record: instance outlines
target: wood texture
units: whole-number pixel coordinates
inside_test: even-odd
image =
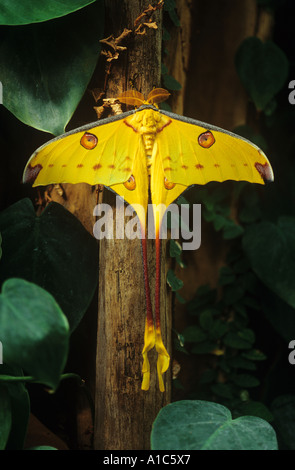
[[[146,392],[141,391],[141,381],[142,355],[146,309],[140,240],[113,240],[100,241],[100,270],[98,302],[97,351],[96,371],[97,375],[95,398],[96,412],[95,416],[94,443],[95,449],[118,450],[150,448],[150,435],[152,424],[160,408],[169,402],[171,389],[170,384],[170,369],[165,375],[166,392],[162,393],[158,390],[155,357],[151,362],[152,373],[150,390]],[[127,48],[114,63],[108,84],[108,96],[112,97],[130,88],[130,82],[138,90],[146,94],[155,86],[160,86],[161,36],[161,14],[158,10],[152,20],[157,22],[158,30],[148,28],[145,35],[131,35],[127,43]],[[149,5],[148,1],[112,1],[106,2],[109,31],[105,35],[112,34],[116,37],[126,28],[132,29],[135,20]],[[163,342],[171,353],[170,333],[171,329],[171,298],[167,289],[165,269],[166,264],[165,243],[163,243],[162,258],[162,284],[161,293]],[[152,299],[154,299],[155,256],[153,240],[148,240],[149,276],[151,281]],[[114,194],[104,190],[104,201],[112,205],[115,214]],[[148,355],[152,359],[154,350]]]

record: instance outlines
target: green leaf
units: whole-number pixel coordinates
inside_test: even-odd
[[[229,327],[228,323],[220,319],[216,319],[218,320],[214,320],[213,323],[210,328],[209,334],[209,338],[213,340],[215,340],[219,339],[224,336],[226,332],[227,332]]]
[[[210,354],[217,346],[215,342],[209,341],[204,341],[203,342],[199,342],[199,343],[194,345],[191,349],[191,353],[194,354]]]
[[[243,286],[238,283],[233,283],[235,284],[228,284],[224,286],[223,293],[223,301],[224,301],[226,305],[231,305],[243,299],[244,295],[244,290]]]
[[[265,287],[264,289],[260,289],[260,293],[263,313],[264,315],[274,328],[277,333],[282,336],[286,342],[289,342],[291,338],[295,337],[295,309],[288,304],[275,294]]]
[[[162,77],[163,83],[166,89],[173,91],[179,91],[182,87],[180,83],[174,78],[171,76],[167,74],[164,74]]]
[[[271,411],[274,417],[274,422],[275,428],[278,434],[278,438],[284,450],[295,450],[294,434],[295,432],[295,395],[289,394],[281,395],[276,398],[271,405]]]
[[[190,204],[188,200],[182,195],[180,195],[176,200],[175,202],[179,205],[181,206],[183,204],[189,205]]]
[[[230,411],[225,407],[219,404],[199,400],[195,401],[183,400],[168,405],[161,409],[154,422],[151,435],[151,446],[152,450],[268,450],[278,450],[276,435],[270,424],[260,418],[249,416],[244,416],[233,420]]]
[[[264,110],[268,104],[273,98],[282,88],[287,80],[289,67],[288,59],[285,54],[276,44],[271,41],[263,43],[258,37],[251,37],[244,40],[237,52],[235,60],[238,74],[243,84],[258,110]]]
[[[247,206],[242,208],[239,213],[239,218],[240,222],[249,224],[255,222],[260,219],[262,214],[261,211],[260,207],[256,205],[257,206],[251,207],[247,207]]]
[[[181,257],[182,252],[182,248],[179,242],[173,239],[171,239],[169,245],[169,251],[170,257],[174,257],[175,258],[177,263],[182,267],[185,267],[185,265],[182,260]]]
[[[251,267],[249,263],[249,260],[244,256],[234,262],[232,266],[233,271],[237,274],[239,274],[247,272]]]
[[[211,386],[211,391],[218,396],[223,398],[230,399],[230,401],[233,397],[232,391],[232,387],[228,384],[224,383],[218,383]]]
[[[171,36],[166,27],[164,25],[162,28],[162,41],[169,41],[171,38]],[[167,73],[167,72],[168,71],[164,72]]]
[[[167,66],[163,63],[161,63],[161,74],[164,75],[168,74],[168,70]]]
[[[171,288],[173,292],[178,290],[182,288],[183,286],[183,281],[178,278],[177,277],[174,272],[173,270],[169,269],[167,273],[167,282],[168,284]]]
[[[273,421],[273,415],[267,407],[262,403],[257,401],[249,400],[250,401],[243,402],[239,405],[238,410],[239,414],[241,415],[256,416],[265,420],[269,422]]]
[[[176,291],[175,294],[176,298],[181,304],[185,304],[186,303],[186,299],[182,297],[179,293],[179,292]]]
[[[226,266],[224,266],[220,269],[219,274],[219,278],[218,282],[221,286],[233,283],[235,281],[236,277],[235,273],[233,271],[230,267]]]
[[[226,240],[230,240],[236,238],[240,236],[244,233],[244,228],[233,221],[229,219],[223,227],[223,238]]]
[[[254,362],[245,358],[240,355],[238,355],[227,359],[227,362],[230,367],[237,369],[256,370],[256,366]]]
[[[176,8],[176,4],[175,0],[165,0],[164,5],[164,11],[167,11],[172,10]]]
[[[159,104],[159,108],[166,111],[172,112],[172,109],[170,105],[166,102],[163,102]]]
[[[7,389],[5,385],[0,384],[0,450],[4,450],[6,446],[8,440],[12,422],[11,407],[9,394]]]
[[[213,324],[213,318],[212,314],[210,310],[206,310],[202,312],[199,317],[200,326],[206,331],[208,331],[212,328]]]
[[[265,354],[264,354],[260,351],[255,349],[251,349],[251,350],[243,352],[242,355],[245,358],[254,361],[258,361],[265,360],[266,358]]]
[[[60,376],[65,366],[68,351],[69,331],[68,321],[52,296],[39,286],[21,279],[12,278],[4,282],[0,296],[0,329],[6,363],[18,365],[31,376],[55,390],[59,383]]]
[[[11,277],[23,278],[42,287],[52,294],[68,319],[72,330],[78,325],[93,297],[97,285],[98,271],[97,244],[95,239],[89,234],[76,217],[57,203],[50,203],[38,218],[35,213],[32,203],[29,199],[23,199],[11,206],[0,214],[0,229],[3,239],[3,255],[0,265],[0,283]]]
[[[211,307],[215,302],[217,297],[217,290],[215,289],[211,289],[209,285],[204,285],[199,287],[194,298],[189,302],[188,307],[188,312],[192,315],[197,315],[202,311],[206,309]]]
[[[0,19],[0,24],[7,25],[22,25],[32,23],[45,21],[63,16],[73,12],[95,1],[96,0],[54,0],[56,1],[43,2],[39,0],[23,0],[20,2],[17,0],[1,0]]]
[[[6,445],[6,450],[22,450],[23,448],[26,435],[30,412],[30,400],[28,392],[24,383],[18,382],[20,383],[4,383],[10,396],[12,423],[8,441]],[[13,366],[5,364],[0,365],[0,380],[6,373],[11,377],[23,377],[23,370],[18,366]]]
[[[173,257],[177,257],[181,255],[182,251],[181,244],[173,239],[171,239],[169,244],[170,252],[170,256]]]
[[[169,9],[169,14],[170,18],[175,26],[178,27],[180,26],[180,21],[178,16],[175,10],[176,9]]]
[[[201,342],[207,339],[207,335],[200,327],[196,325],[192,325],[185,328],[182,333],[182,337],[183,337],[185,342],[187,343],[194,342],[194,343]]]
[[[250,349],[252,346],[255,339],[254,334],[251,330],[245,328],[244,330],[236,331],[229,331],[225,336],[223,340],[225,345],[226,345],[235,349]]]
[[[39,446],[37,446],[26,449],[27,450],[57,450],[57,449],[51,446],[41,445]]]
[[[244,250],[248,257],[255,273],[264,284],[292,307],[295,308],[294,274],[295,270],[295,217],[287,217],[279,217],[277,224],[263,220],[261,223],[248,226],[242,242]]]
[[[216,214],[212,220],[213,221],[213,225],[215,230],[218,231],[225,227],[227,223],[227,218],[222,215]]]
[[[86,89],[95,68],[100,52],[100,45],[99,40],[102,36],[103,26],[103,2],[99,1],[75,13],[53,21],[17,27],[6,27],[3,31],[0,44],[0,58],[1,66],[0,77],[3,87],[3,105],[21,121],[37,129],[58,135],[63,133]]]
[[[257,378],[249,374],[231,374],[229,378],[234,382],[234,384],[240,387],[245,388],[250,388],[258,386],[260,382]]]

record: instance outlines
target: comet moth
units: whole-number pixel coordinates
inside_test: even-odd
[[[158,354],[157,369],[160,390],[164,391],[163,373],[168,369],[170,359],[162,340],[160,315],[160,228],[166,208],[191,185],[203,185],[211,181],[222,182],[228,180],[245,181],[261,184],[273,180],[273,172],[270,163],[262,150],[248,140],[220,128],[192,119],[159,109],[158,104],[169,96],[168,91],[161,89],[153,89],[146,100],[142,94],[133,90],[122,93],[118,98],[124,104],[135,106],[133,110],[86,125],[51,140],[36,150],[29,160],[24,171],[23,182],[38,186],[62,183],[74,184],[83,182],[93,185],[101,184],[110,188],[131,205],[135,205],[142,232],[142,246],[146,302],[146,316],[143,351],[142,390],[148,390],[150,382],[150,367],[147,353],[155,347]],[[156,287],[154,316],[149,286],[147,267],[146,223],[149,194],[153,207],[163,207],[162,211],[154,211],[154,218],[156,246]]]

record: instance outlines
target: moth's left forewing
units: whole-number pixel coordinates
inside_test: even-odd
[[[50,141],[38,149],[28,162],[24,171],[23,181],[35,186],[46,185],[54,183],[75,183],[85,182],[91,185],[100,184],[108,186],[124,182],[131,176],[137,147],[139,139],[125,123],[125,119],[131,113],[125,113],[119,117],[102,120],[67,133]]]
[[[165,175],[170,181],[188,186],[195,184],[205,184],[211,181],[217,181],[221,182],[226,180],[247,181],[254,183],[263,184],[268,181],[273,181],[273,173],[270,163],[262,150],[249,141],[237,135],[203,122],[181,117],[172,113],[161,111],[161,113],[170,118],[171,122],[158,136],[157,140],[161,157],[162,155],[163,168]]]

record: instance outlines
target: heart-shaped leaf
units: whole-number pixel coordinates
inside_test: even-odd
[[[84,93],[95,68],[100,52],[100,40],[103,29],[103,2],[99,1],[70,15],[48,22],[16,27],[10,26],[2,27],[2,32],[0,46],[0,60],[1,64],[0,79],[3,86],[3,105],[21,121],[35,128],[57,135],[62,134]]]
[[[247,227],[243,240],[243,248],[249,259],[253,270],[264,284],[291,306],[295,309],[294,271],[295,273],[295,217],[289,217],[285,216],[278,219],[277,224],[266,221],[251,225]]]
[[[5,386],[9,394],[11,409],[11,427],[8,441],[6,444],[6,450],[22,450],[23,448],[26,435],[30,412],[30,399],[25,383],[19,382],[9,383],[5,382]],[[17,377],[23,376],[23,370],[18,366],[13,366],[5,364],[0,365],[0,380],[2,375]]]
[[[258,110],[264,110],[269,103],[283,86],[287,80],[289,65],[288,60],[285,54],[276,44],[270,41],[263,43],[258,37],[251,37],[244,40],[238,50],[235,59],[236,66],[238,74],[250,97],[254,101],[255,105]]]
[[[45,21],[66,15],[75,11],[95,1],[96,0],[58,0],[46,2],[40,2],[40,0],[22,0],[20,3],[19,0],[1,0],[0,17],[0,24],[5,25],[19,25]]]
[[[96,240],[87,232],[78,219],[59,204],[53,202],[47,206],[40,217],[36,216],[32,203],[29,199],[23,199],[10,207],[0,214],[0,228],[3,238],[3,255],[0,265],[0,283],[11,277],[19,277],[38,284],[52,294],[62,309],[68,319],[72,330],[78,325],[93,297],[98,278],[98,260]]]
[[[295,430],[295,395],[289,394],[281,395],[275,398],[275,399],[271,405],[271,410],[274,416],[278,436],[284,450],[295,450],[294,436]]]
[[[153,425],[151,436],[152,450],[277,450],[277,442],[275,433],[272,427],[267,422],[260,418],[251,416],[243,416],[233,420],[230,411],[225,407],[219,404],[198,400],[195,401],[183,400],[168,405],[161,409]]]
[[[18,365],[31,376],[43,383],[55,389],[58,384],[67,359],[69,336],[69,326],[65,316],[52,296],[39,286],[21,279],[11,278],[3,284],[0,296],[0,332],[3,346],[5,362]]]

